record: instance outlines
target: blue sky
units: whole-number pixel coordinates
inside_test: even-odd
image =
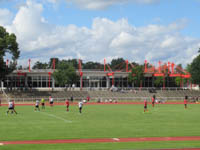
[[[187,21],[186,28],[181,32],[187,35],[195,36],[196,37],[200,37],[200,33],[196,32],[199,28],[200,24],[200,18],[199,13],[200,1],[196,0],[163,0],[158,3],[154,3],[149,5],[144,5],[135,3],[125,4],[117,4],[109,7],[102,10],[97,10],[79,9],[79,7],[67,3],[63,1],[58,4],[58,6],[48,5],[45,6],[44,16],[50,23],[54,24],[54,23],[62,25],[75,24],[78,26],[84,26],[91,27],[92,19],[98,17],[104,17],[115,21],[122,18],[127,18],[130,24],[137,26],[144,26],[150,24],[167,24],[184,19]]]
[[[160,60],[163,62],[174,62],[183,64],[184,66],[191,62],[193,58],[197,55],[198,48],[200,47],[200,35],[199,31],[200,23],[200,18],[199,14],[200,0],[0,0],[0,25],[5,27],[9,32],[13,32],[17,35],[21,53],[19,63],[25,65],[29,57],[35,62],[36,60],[45,61],[52,57],[58,57],[61,59],[75,58],[87,61],[97,61],[102,62],[105,57],[108,61],[114,58],[120,57],[141,63],[146,59],[150,62],[155,63]]]

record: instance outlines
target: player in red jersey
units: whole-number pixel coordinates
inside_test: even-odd
[[[13,105],[13,110],[15,113],[16,115],[17,113],[15,109],[15,105],[14,100],[12,101]]]
[[[147,100],[144,100],[144,112],[147,111],[148,111],[147,106]]]
[[[66,110],[68,113],[69,109],[69,101],[67,99],[65,102],[67,108]]]
[[[87,102],[91,101],[90,100],[90,97],[88,95],[87,97]]]
[[[152,107],[154,107],[155,101],[155,95],[153,95],[152,100]]]
[[[187,104],[188,96],[185,96],[184,103],[184,108],[187,109]]]

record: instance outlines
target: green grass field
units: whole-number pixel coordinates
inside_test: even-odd
[[[143,114],[143,105],[84,105],[82,114],[79,114],[77,106],[70,106],[70,112],[65,112],[65,106],[55,106],[51,109],[48,105],[46,109],[36,113],[33,106],[17,106],[16,109],[19,114],[18,115],[12,114],[6,115],[7,107],[0,107],[0,141],[31,140],[60,139],[104,138],[117,138],[140,137],[164,137],[187,136],[200,136],[200,105],[194,104],[189,105],[189,108],[185,110],[183,105],[171,104],[161,104],[154,107],[153,109],[149,104],[148,107],[149,111]],[[0,150],[2,149],[9,150],[13,149],[18,150],[33,150],[35,149],[40,150],[49,149],[47,150],[55,149],[60,150],[64,149],[73,150],[120,150],[154,148],[171,148],[200,147],[200,141],[184,141],[180,142],[174,141],[168,141],[166,142],[143,142],[121,143],[96,143],[74,144],[50,144],[28,145],[8,145],[0,146]]]

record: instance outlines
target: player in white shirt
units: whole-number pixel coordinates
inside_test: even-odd
[[[54,100],[50,95],[49,100],[50,106],[53,107]]]
[[[36,100],[35,105],[35,112],[36,110],[40,111],[40,110],[39,106],[40,102],[39,100]]]
[[[12,115],[14,111],[17,115],[17,113],[14,108],[15,106],[14,101],[11,101],[11,99],[8,103],[8,109],[7,113],[8,115],[9,111],[11,111]]]
[[[79,112],[82,113],[83,102],[81,100],[78,104],[79,108]]]
[[[8,103],[8,109],[7,114],[8,114],[10,110],[12,114],[13,112],[14,106],[12,101],[10,100]]]

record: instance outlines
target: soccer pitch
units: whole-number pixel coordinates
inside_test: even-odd
[[[192,104],[188,105],[188,109],[184,109],[183,104],[157,104],[153,109],[150,104],[148,107],[149,111],[144,113],[143,110],[143,105],[134,104],[124,105],[126,104],[100,105],[89,105],[85,104],[83,108],[83,113],[80,114],[77,105],[70,105],[70,112],[66,112],[66,108],[64,105],[51,107],[47,106],[45,110],[38,111],[34,111],[34,106],[16,106],[16,110],[19,114],[6,114],[7,106],[0,107],[0,141],[48,140],[69,139],[91,139],[116,138],[114,139],[123,138],[132,138],[136,137],[140,138],[153,137],[183,137],[200,136],[200,121],[199,119],[200,113],[199,109],[200,105],[196,104]],[[0,149],[6,150],[11,149],[20,150],[27,149],[31,150],[33,149],[42,150],[46,149],[51,150],[55,149],[82,150],[113,150],[148,149],[159,148],[157,149],[166,148],[191,148],[200,147],[200,141],[146,141],[142,142],[130,142],[118,143],[114,142],[108,143],[85,143],[51,144],[40,144],[4,145],[0,146]]]

